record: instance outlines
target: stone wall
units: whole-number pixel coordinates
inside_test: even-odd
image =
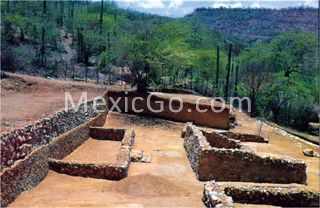
[[[213,132],[202,131],[203,135],[205,136],[211,147],[224,148],[235,148],[239,149],[241,146],[240,141],[238,140],[231,139],[224,135],[224,134]]]
[[[226,208],[230,208],[234,207],[233,201],[232,197],[226,195],[222,188],[219,186],[213,181],[214,182],[207,182],[204,187],[203,197],[202,200],[204,204],[207,208],[220,208],[218,207]]]
[[[1,144],[1,169],[9,167],[13,165],[16,161],[24,158],[34,150],[39,147],[50,143],[56,136],[60,135],[77,126],[83,123],[89,119],[97,115],[98,111],[94,107],[94,101],[92,100],[81,104],[75,108],[71,108],[67,110],[63,110],[56,113],[50,117],[41,119],[33,124],[21,129],[16,129],[10,132],[3,133],[0,137]],[[86,104],[87,106],[87,111],[86,108]]]
[[[74,176],[78,176],[96,178],[114,180],[119,180],[125,177],[126,177],[126,171],[125,167],[119,167],[113,164],[100,164],[88,163],[84,163],[74,162],[76,161],[69,162],[61,160],[50,159],[49,161],[49,165],[50,169],[56,171],[56,172],[70,175]]]
[[[121,141],[123,138],[125,133],[125,129],[106,128],[100,127],[91,127],[90,130],[90,137],[94,138],[95,139],[104,140]]]
[[[45,178],[49,170],[48,162],[49,158],[56,158],[61,159],[68,155],[89,138],[89,126],[100,126],[104,124],[106,117],[106,113],[102,113],[95,117],[91,119],[87,122],[55,138],[54,138],[50,144],[40,146],[34,150],[24,158],[17,161],[13,166],[5,168],[1,173],[1,207],[5,207],[10,203],[23,191],[25,191],[34,187],[41,181]]]
[[[223,132],[222,134],[226,136],[235,140],[238,140],[242,142],[251,142],[264,143],[268,143],[268,140],[265,138],[261,136],[252,134],[235,133],[228,131],[230,132]]]
[[[208,112],[198,112],[196,109],[196,104],[192,102],[183,102],[183,107],[181,111],[176,113],[172,112],[169,107],[169,98],[165,98],[155,95],[151,95],[149,105],[153,109],[160,109],[159,101],[164,104],[164,110],[160,112],[152,112],[148,106],[147,101],[149,93],[140,93],[133,91],[128,92],[120,91],[108,91],[105,96],[110,109],[113,104],[111,100],[118,101],[117,104],[119,107],[121,112],[131,113],[135,113],[132,106],[133,100],[138,97],[143,99],[135,99],[135,106],[137,110],[143,110],[139,114],[157,117],[180,122],[192,122],[197,125],[199,125],[222,129],[229,129],[229,108],[225,107],[221,112],[213,112],[210,105],[199,104],[199,108],[202,110],[206,109]],[[179,109],[180,104],[177,100],[173,100],[171,105],[173,109]],[[218,110],[221,106],[213,106]],[[127,110],[125,106],[125,103],[128,103]],[[115,107],[113,110],[117,110]]]
[[[110,140],[113,140],[122,136],[121,145],[119,152],[117,156],[117,160],[114,164],[102,163],[83,163],[75,161],[66,161],[54,159],[49,159],[49,168],[57,172],[74,176],[78,176],[96,178],[114,180],[119,180],[124,178],[127,176],[131,160],[130,155],[135,138],[134,130],[114,129],[111,130],[106,128],[90,127],[90,135],[92,129],[95,135],[99,135],[99,138],[108,138],[108,134],[111,135]]]
[[[305,184],[307,179],[306,170],[306,166],[304,162],[289,159],[265,157],[258,156],[253,151],[245,149],[231,149],[212,147],[199,129],[192,125],[189,125],[186,130],[184,141],[184,146],[187,152],[187,155],[191,163],[191,165],[199,180],[204,181],[212,180],[223,181],[244,181],[259,182],[282,183],[298,183]]]
[[[234,207],[233,202],[247,204],[252,204],[269,205],[285,207],[319,207],[319,201],[320,193],[318,192],[306,189],[306,187],[295,185],[286,185],[286,186],[278,184],[276,185],[261,185],[243,184],[239,185],[225,184],[219,184],[213,181],[210,181],[205,184],[203,196],[203,201],[206,207],[210,208],[215,207]]]
[[[292,186],[288,187],[277,185],[273,186],[253,185],[248,185],[246,186],[229,186],[224,188],[224,191],[227,195],[232,197],[235,202],[243,203],[258,204],[262,204],[278,206],[285,207],[319,207],[319,203],[320,193],[315,191],[309,190],[305,188]]]
[[[45,178],[49,170],[48,165],[48,156],[49,152],[48,150],[48,146],[42,146],[34,151],[23,159],[20,160],[11,167],[4,170],[1,174],[1,207],[5,207],[15,199],[17,195],[24,191],[36,186],[39,183]]]

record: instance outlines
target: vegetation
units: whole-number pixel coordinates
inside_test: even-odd
[[[96,82],[112,82],[111,74],[114,69],[128,68],[131,73],[130,83],[140,91],[151,89],[158,89],[167,86],[187,88],[208,96],[231,96],[250,97],[252,101],[251,115],[263,117],[300,130],[308,130],[308,122],[314,121],[313,115],[317,112],[318,92],[317,85],[317,38],[313,32],[313,23],[305,24],[306,30],[299,32],[289,30],[280,34],[277,28],[270,30],[263,42],[246,43],[247,39],[241,33],[247,34],[247,29],[240,26],[230,38],[228,30],[223,30],[214,23],[216,31],[206,25],[218,16],[225,21],[236,18],[240,21],[261,21],[261,14],[278,14],[290,13],[290,10],[285,10],[281,13],[270,10],[238,9],[218,9],[213,12],[209,9],[199,9],[193,14],[181,19],[173,19],[121,9],[114,3],[107,1],[96,2],[82,1],[1,1],[2,17],[1,21],[2,31],[1,57],[2,69],[12,71],[21,71],[26,73],[60,77],[57,71],[61,68],[65,69],[63,77],[67,78],[68,71],[73,71],[72,79],[75,77],[75,65],[81,63],[85,69],[85,80],[87,81],[90,68],[94,68]],[[72,56],[68,62],[61,54],[67,54],[62,39],[72,36]],[[313,9],[292,9],[293,13],[313,15]],[[103,74],[109,77],[106,81],[99,77]],[[297,20],[289,15],[291,21]]]
[[[229,38],[243,42],[243,41],[251,43],[256,42],[268,42],[276,35],[278,35],[285,31],[289,30],[309,32],[317,32],[318,28],[318,9],[312,8],[299,7],[299,8],[272,9],[262,8],[258,9],[250,8],[237,8],[233,9],[221,8],[198,8],[192,13],[186,16],[185,19],[189,20],[191,18],[198,18],[202,24],[208,28],[216,30],[224,34]]]

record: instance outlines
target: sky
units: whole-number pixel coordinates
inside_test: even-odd
[[[201,7],[214,8],[226,7],[227,8],[270,8],[277,9],[291,7],[297,7],[301,6],[310,7],[314,7],[318,8],[318,0],[114,0],[120,7],[125,8],[129,8],[137,11],[150,13],[164,16],[177,17],[181,17],[186,15],[194,11],[194,9]]]

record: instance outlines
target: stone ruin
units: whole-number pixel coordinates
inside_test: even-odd
[[[140,150],[131,150],[135,140],[135,129],[111,129],[102,127],[108,114],[110,103],[109,97],[116,98],[123,96],[131,100],[138,95],[146,98],[147,94],[116,92],[107,92],[104,96],[109,103],[102,114],[94,110],[92,101],[87,101],[89,111],[85,112],[82,104],[79,111],[72,109],[58,112],[51,117],[45,118],[23,129],[18,129],[1,135],[1,207],[7,206],[22,192],[34,187],[44,179],[50,170],[74,176],[88,177],[112,180],[121,180],[127,176],[131,162],[151,162],[153,156]],[[251,142],[268,143],[267,139],[257,135],[247,134],[240,134],[229,131],[229,110],[227,109],[218,114],[211,111],[203,114],[195,111],[187,111],[196,107],[191,103],[185,103],[184,108],[181,113],[173,114],[167,110],[168,99],[154,95],[151,100],[152,107],[157,108],[157,100],[165,101],[165,111],[159,114],[145,110],[140,114],[158,117],[180,122],[192,122],[196,125],[188,123],[182,133],[186,153],[195,174],[200,181],[206,181],[203,196],[203,201],[206,207],[233,207],[235,202],[257,204],[267,204],[281,206],[319,206],[319,194],[305,189],[305,186],[297,184],[306,184],[306,166],[304,162],[283,158],[261,157],[242,143]],[[77,161],[65,161],[64,158],[69,155],[90,138],[101,140],[109,140],[121,142],[115,163],[89,163]],[[209,131],[197,126],[205,126],[228,131]],[[145,101],[140,101],[137,108],[147,109]],[[235,182],[255,182],[250,184],[242,185]],[[267,186],[257,184],[262,182],[273,183]],[[122,101],[120,101],[120,109],[124,108]],[[201,108],[210,108],[203,104]]]
[[[232,181],[255,182],[282,183],[296,183],[305,184],[307,179],[305,163],[291,159],[264,157],[259,156],[251,150],[246,147],[242,146],[240,140],[236,140],[229,137],[225,134],[219,133],[202,131],[193,125],[188,124],[184,139],[184,146],[191,164],[191,166],[196,174],[198,179],[202,181],[216,180],[219,181]],[[241,138],[241,136],[237,136],[236,138]]]
[[[129,167],[131,160],[130,156],[135,137],[134,130],[116,129],[111,129],[99,127],[89,127],[89,136],[94,139],[103,140],[121,141],[121,146],[117,155],[116,161],[114,164],[102,163],[86,163],[74,161],[67,161],[55,159],[49,159],[49,169],[56,171],[56,172],[74,176],[90,177],[95,178],[114,180],[119,180],[124,178],[127,176]]]
[[[319,200],[320,194],[309,190],[302,186],[284,185],[259,185],[255,184],[243,185],[238,185],[229,183],[227,184],[218,184],[214,181],[210,181],[205,184],[203,196],[203,201],[206,207],[210,208],[219,207],[234,207],[234,203],[255,204],[260,204],[276,206],[287,207],[319,207]]]
[[[188,122],[182,134],[184,141],[184,145],[192,168],[200,181],[208,181],[205,185],[203,196],[203,201],[206,207],[234,207],[234,202],[252,204],[260,204],[289,207],[294,206],[310,207],[311,206],[319,206],[319,201],[320,193],[309,190],[305,187],[307,177],[306,172],[306,166],[304,162],[286,158],[275,158],[258,156],[255,152],[242,145],[241,142],[255,142],[264,143],[269,142],[265,139],[255,135],[237,134],[229,132],[218,133],[218,132],[202,130]],[[253,183],[239,184],[236,182],[255,182]],[[272,183],[267,185],[261,185],[258,183]]]

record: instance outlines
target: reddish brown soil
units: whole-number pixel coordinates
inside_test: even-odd
[[[184,124],[182,124],[151,118],[150,119],[137,116],[125,115],[114,113],[110,113],[104,127],[130,128],[134,128],[136,132],[136,140],[134,145],[134,149],[139,149],[152,154],[152,163],[131,163],[128,177],[120,181],[113,181],[69,176],[52,172],[36,187],[29,191],[23,193],[10,205],[13,207],[41,207],[56,206],[71,207],[69,206],[104,207],[108,206],[117,207],[178,207],[203,207],[201,200],[203,189],[203,183],[198,181],[191,168],[183,147],[183,139],[179,137]]]
[[[92,139],[90,138],[73,152],[65,158],[63,159],[66,161],[76,161],[86,163],[115,163],[117,158],[117,155],[120,149],[121,143],[122,142],[114,141],[100,140]]]
[[[283,135],[277,132],[268,125],[263,125],[261,135],[269,138],[269,144],[257,143],[251,143],[249,142],[245,144],[254,150],[257,154],[265,156],[281,157],[285,157],[297,159],[305,162],[307,166],[307,182],[308,187],[315,190],[319,190],[319,158],[313,157],[308,157],[303,154],[303,149],[313,149],[315,152],[319,151],[317,146],[298,138],[296,139],[291,138],[287,135]],[[231,131],[243,133],[249,133],[258,134],[259,124],[257,120],[253,119],[242,113],[236,112],[237,123],[241,124]]]
[[[51,206],[68,207],[72,206],[103,207],[109,206],[116,207],[202,207],[203,205],[201,201],[203,189],[203,183],[198,181],[190,166],[183,145],[183,139],[179,137],[184,124],[157,119],[137,116],[114,113],[110,113],[104,126],[109,128],[111,127],[122,128],[134,128],[136,132],[136,141],[134,145],[134,149],[141,150],[152,154],[152,163],[131,163],[128,177],[120,181],[114,181],[68,176],[50,171],[47,177],[36,187],[29,191],[23,193],[9,206],[16,207],[46,207]],[[292,139],[287,135],[283,135],[277,132],[269,126],[264,125],[262,129],[262,135],[269,137],[270,144],[246,143],[244,144],[255,150],[257,154],[279,157],[289,157],[305,161],[307,165],[308,183],[307,188],[318,190],[319,186],[318,176],[319,172],[319,162],[318,158],[312,158],[304,156],[302,152],[304,148],[311,148],[317,150],[316,146],[306,143],[301,140]],[[258,122],[242,113],[236,112],[237,121],[240,125],[231,131],[247,133],[258,133]],[[257,205],[234,204],[238,207],[257,207]],[[183,95],[184,99],[192,98],[193,99],[191,95]],[[268,207],[259,204],[259,207]]]
[[[90,83],[54,80],[50,80],[38,77],[35,77],[24,75],[13,74],[9,73],[10,78],[4,79],[1,80],[1,127],[0,132],[10,131],[15,128],[21,128],[43,117],[50,115],[59,110],[64,109],[65,103],[65,92],[70,92],[71,95],[75,103],[78,103],[79,99],[81,96],[82,92],[87,92],[88,99],[91,99],[102,94],[105,90],[105,87]]]

